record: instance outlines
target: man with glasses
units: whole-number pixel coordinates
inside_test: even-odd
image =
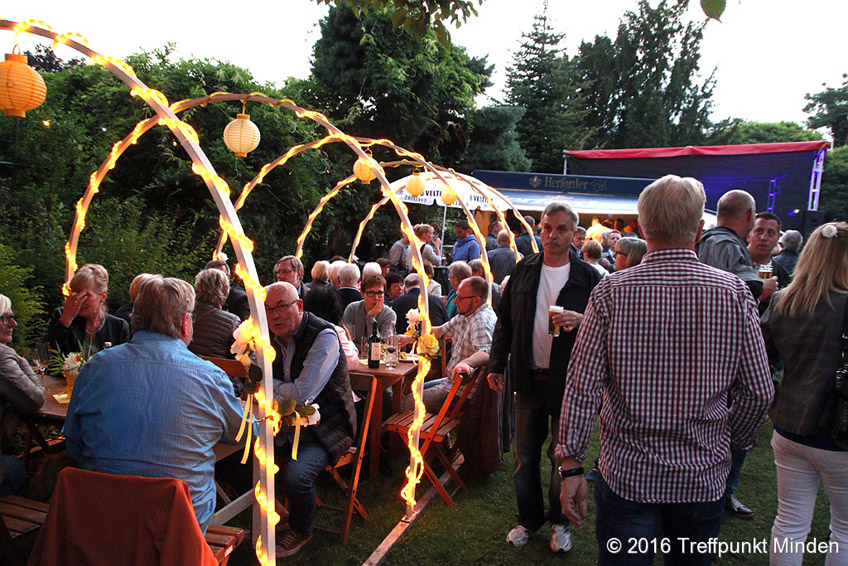
[[[335,463],[352,444],[356,428],[356,419],[345,357],[342,353],[339,338],[332,324],[304,310],[294,286],[287,282],[276,282],[266,287],[265,309],[276,355],[273,365],[273,378],[275,400],[280,403],[286,398],[301,403],[318,405],[321,418],[317,425],[301,428],[297,459],[283,463],[290,454],[294,436],[294,428],[284,426],[275,438],[281,470],[277,486],[287,496],[290,530],[282,534],[276,547],[276,556],[280,558],[293,555],[311,538],[314,525],[317,497],[315,478],[326,466]]]
[[[301,260],[295,256],[291,255],[287,255],[280,258],[274,266],[273,273],[275,281],[282,282],[287,282],[293,285],[297,289],[298,297],[302,298],[305,290],[302,281],[304,270]]]
[[[342,324],[347,330],[354,343],[361,349],[362,339],[367,339],[372,333],[374,324],[376,324],[379,334],[383,337],[393,334],[397,317],[394,311],[384,303],[385,279],[380,275],[371,275],[364,280],[362,286],[362,293],[365,299],[349,304],[345,309],[342,320]],[[361,357],[366,352],[360,351]]]
[[[494,312],[487,303],[488,285],[484,278],[472,276],[462,281],[458,287],[455,303],[459,314],[441,326],[432,327],[432,334],[438,338],[445,337],[453,340],[452,354],[446,366],[447,375],[444,379],[432,380],[426,383],[423,393],[423,399],[427,412],[433,414],[438,413],[453,384],[453,380],[461,373],[472,374],[475,369],[488,364],[492,338],[497,318]],[[411,394],[404,397],[403,404],[405,410],[413,410],[413,400]]]

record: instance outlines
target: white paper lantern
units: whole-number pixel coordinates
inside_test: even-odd
[[[225,129],[223,135],[224,140],[229,149],[234,152],[237,157],[245,157],[247,153],[254,150],[258,145],[260,141],[260,132],[258,128],[254,123],[250,121],[248,114],[239,113],[236,119],[228,124]]]

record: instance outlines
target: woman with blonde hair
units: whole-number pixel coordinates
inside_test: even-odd
[[[619,271],[639,265],[647,251],[647,241],[634,237],[626,237],[618,240],[615,245],[614,258],[614,267],[615,271]]]
[[[123,320],[107,313],[105,303],[108,293],[108,273],[103,266],[96,264],[86,264],[79,268],[70,281],[70,294],[66,297],[64,307],[57,308],[53,313],[47,335],[46,340],[57,347],[63,355],[81,351],[93,354],[109,346],[115,346],[130,341],[129,325]]]
[[[330,275],[331,263],[325,260],[319,260],[314,263],[311,272],[312,281],[305,286],[311,290],[313,287],[326,286],[330,284]]]
[[[829,433],[836,420],[835,372],[842,364],[843,332],[848,326],[848,223],[832,222],[816,228],[800,257],[792,281],[787,288],[774,294],[769,307],[762,317],[762,329],[770,361],[784,360],[784,376],[769,414],[774,426],[772,440],[778,481],[778,509],[772,529],[771,565],[800,565],[803,558],[803,543],[807,540],[820,482],[824,484],[830,503],[830,540],[841,548],[848,547],[848,451],[833,441]],[[826,564],[846,563],[834,555],[826,557]]]

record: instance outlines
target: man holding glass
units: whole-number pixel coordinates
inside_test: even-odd
[[[579,221],[578,215],[565,203],[551,203],[544,210],[541,219],[542,252],[528,255],[515,266],[501,299],[489,362],[489,386],[495,390],[503,389],[508,357],[510,382],[508,386],[515,394],[515,448],[516,468],[513,478],[516,493],[519,523],[507,536],[507,542],[517,547],[523,546],[548,520],[552,524],[551,548],[554,552],[567,551],[572,547],[567,518],[563,515],[559,499],[560,479],[552,447],[547,451],[552,467],[548,497],[549,508],[546,514],[541,479],[541,451],[550,431],[557,431],[565,378],[571,351],[591,292],[600,280],[600,273],[579,258],[572,246],[573,232]],[[561,306],[563,310],[550,317],[550,306]],[[556,332],[549,332],[551,323]]]

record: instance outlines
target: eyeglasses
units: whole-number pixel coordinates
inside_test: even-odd
[[[298,270],[294,269],[287,269],[289,270],[284,269],[280,269],[278,272],[278,273],[283,274],[288,274],[296,272],[298,272]]]
[[[12,321],[16,321],[15,315],[11,313],[10,314],[0,315],[0,323],[7,325],[11,323]]]
[[[619,251],[615,251],[613,255],[620,255],[627,256],[627,254],[623,252]]]
[[[462,297],[457,295],[455,299],[455,302],[457,302],[462,300],[473,299],[478,297],[480,297],[475,295],[471,296],[466,296]]]
[[[384,291],[383,290],[379,290],[377,291],[366,291],[365,290],[364,295],[370,298],[375,298],[384,295]]]
[[[296,303],[300,299],[295,299],[288,303],[279,303],[275,306],[271,307],[266,306],[266,314],[269,315],[276,312],[281,312],[285,309]]]

